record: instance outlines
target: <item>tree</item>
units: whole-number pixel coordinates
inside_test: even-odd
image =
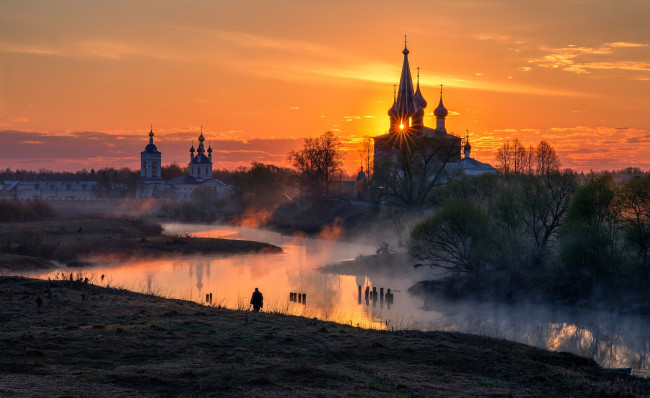
[[[506,141],[502,146],[498,148],[496,156],[496,162],[497,168],[502,174],[507,175],[510,173],[512,165],[512,149],[511,145],[509,141]]]
[[[241,168],[234,172],[232,176],[232,183],[235,193],[243,207],[251,211],[262,210],[270,210],[276,208],[285,197],[287,192],[291,192],[292,185],[295,178],[295,174],[292,169],[278,167],[274,165],[266,164],[254,161],[249,169]]]
[[[524,215],[522,219],[527,233],[533,238],[536,248],[536,254],[532,261],[538,266],[543,262],[545,251],[550,240],[555,237],[564,219],[566,210],[577,187],[577,176],[569,170],[564,172],[556,172],[542,176],[527,175],[521,177],[521,204]]]
[[[341,141],[330,131],[327,132],[316,138],[306,138],[303,149],[299,151],[291,151],[288,156],[289,161],[299,174],[301,185],[306,192],[311,195],[317,200],[322,200],[327,198],[329,194],[329,187],[334,178],[341,170],[343,155],[341,148]]]
[[[635,176],[630,178],[621,184],[617,189],[616,202],[625,233],[625,237],[629,244],[636,248],[636,255],[638,263],[641,269],[643,280],[647,286],[650,277],[648,253],[650,249],[650,173],[643,176]]]
[[[185,175],[189,174],[189,170],[187,166],[182,168],[175,162],[174,162],[166,166],[161,166],[161,178],[164,180],[170,180],[176,177]]]
[[[525,169],[524,173],[529,174],[534,174],[535,167],[537,160],[536,151],[535,149],[531,144],[526,152],[525,165]]]
[[[537,174],[542,175],[550,174],[559,170],[560,164],[559,158],[553,147],[545,141],[542,140],[538,145],[536,149],[537,169]]]
[[[511,145],[511,154],[512,158],[511,162],[513,171],[516,174],[520,173],[524,173],[526,169],[527,151],[524,145],[515,137]]]
[[[437,213],[412,228],[408,249],[409,256],[415,260],[422,261],[425,265],[442,268],[456,273],[484,271],[490,263],[495,243],[492,238],[489,227],[489,220],[486,214],[473,204],[463,200],[448,201]]]
[[[362,165],[365,165],[365,171],[368,181],[371,179],[374,166],[374,142],[371,136],[367,135],[363,137],[363,138],[359,152],[362,161]]]
[[[457,159],[459,155],[459,149],[456,141],[446,136],[415,135],[411,134],[399,142],[395,143],[390,156],[386,156],[379,164],[375,164],[375,174],[373,183],[380,192],[380,196],[385,196],[402,206],[418,206],[425,203],[434,187],[444,184],[448,178],[446,167],[448,163]]]
[[[597,277],[602,276],[606,268],[612,266],[617,263],[616,253],[617,234],[616,217],[614,203],[615,187],[610,175],[589,174],[582,186],[578,187],[570,202],[566,212],[566,221],[560,231],[560,252],[563,262],[567,267],[593,271]]]

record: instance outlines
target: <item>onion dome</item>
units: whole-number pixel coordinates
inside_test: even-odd
[[[144,152],[147,153],[157,153],[158,151],[156,145],[153,144],[153,140],[154,134],[151,128],[149,135],[149,143],[145,148]]]
[[[421,93],[419,84],[420,72],[420,67],[418,67],[417,70],[417,85],[416,90],[414,96],[416,104],[423,110],[428,106],[427,101],[426,101]]]
[[[417,104],[421,109],[425,109],[426,108],[428,104],[427,102],[422,95],[420,91],[419,83],[418,83],[416,91],[414,97],[415,95],[415,100]]]
[[[438,106],[434,111],[434,116],[435,114],[436,118],[445,118],[448,114],[448,112],[446,108],[444,107],[442,99],[442,95]]]
[[[468,151],[467,152],[471,150],[471,146],[469,142],[470,141],[466,141],[466,142],[463,148],[464,148],[464,151]]]
[[[190,149],[190,152],[192,155],[195,151],[194,146],[193,148],[193,143]]]
[[[210,145],[209,146],[207,150],[207,151],[210,155],[213,151]]]

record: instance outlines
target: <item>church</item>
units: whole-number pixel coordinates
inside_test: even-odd
[[[141,174],[138,184],[136,196],[140,198],[151,197],[184,200],[190,200],[195,190],[201,188],[214,197],[219,198],[227,196],[230,192],[230,186],[213,177],[213,151],[210,145],[205,149],[204,143],[205,139],[202,132],[198,138],[198,147],[196,151],[192,143],[190,150],[190,160],[188,164],[189,175],[177,177],[165,182],[161,176],[161,155],[153,141],[154,134],[152,128],[149,134],[149,143],[141,153]]]
[[[446,125],[446,119],[448,112],[443,103],[441,84],[439,104],[432,112],[436,119],[436,125],[434,129],[424,125],[425,110],[428,104],[421,92],[419,81],[419,69],[418,67],[417,81],[414,89],[408,58],[409,52],[405,42],[403,52],[403,65],[398,88],[393,94],[393,103],[388,112],[390,123],[388,133],[374,137],[374,158],[375,172],[376,176],[379,168],[397,161],[398,149],[403,145],[410,145],[419,138],[427,138],[436,139],[444,149],[436,152],[435,157],[438,161],[446,163],[447,179],[459,174],[472,175],[479,175],[485,173],[498,173],[492,166],[474,159],[470,155],[471,147],[467,135],[465,140],[447,132]],[[461,159],[461,149],[464,155]]]

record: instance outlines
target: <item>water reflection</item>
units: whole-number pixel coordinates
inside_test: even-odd
[[[427,269],[406,268],[390,275],[336,275],[317,272],[318,267],[351,259],[359,255],[375,253],[377,245],[350,243],[286,236],[264,230],[249,228],[217,227],[209,225],[168,224],[164,227],[167,234],[190,234],[194,236],[262,241],[281,246],[285,253],[229,256],[196,256],[151,260],[138,259],[116,263],[106,259],[94,259],[102,266],[82,271],[93,278],[94,283],[125,288],[146,293],[195,301],[214,305],[247,310],[252,291],[257,286],[265,297],[264,310],[329,320],[367,328],[436,330],[459,331],[507,339],[554,350],[567,351],[594,358],[600,364],[607,367],[630,367],[643,372],[650,371],[648,360],[650,322],[640,317],[563,308],[550,308],[532,305],[504,306],[485,303],[470,303],[424,302],[407,294],[407,289],[415,282],[429,277]],[[55,278],[56,273],[39,276]]]

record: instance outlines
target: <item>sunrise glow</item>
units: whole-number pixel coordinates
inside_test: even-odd
[[[553,1],[535,5],[509,0],[494,4],[477,1],[438,3],[418,1],[398,5],[387,1],[345,3],[255,2],[206,2],[189,8],[179,1],[101,2],[50,1],[10,2],[2,5],[0,46],[0,168],[70,170],[126,166],[139,169],[139,152],[146,146],[151,122],[164,163],[187,164],[188,151],[203,125],[203,133],[214,149],[215,169],[243,167],[254,161],[287,165],[287,152],[301,147],[303,140],[332,130],[344,143],[346,170],[355,171],[359,163],[358,148],[363,136],[386,134],[389,124],[387,112],[393,101],[393,85],[399,83],[404,35],[408,34],[411,68],[419,67],[419,85],[430,106],[423,118],[425,125],[435,125],[434,109],[441,83],[445,86],[444,103],[449,112],[446,122],[448,132],[463,137],[468,129],[474,157],[493,163],[495,148],[516,137],[527,147],[546,139],[558,152],[563,166],[580,171],[618,169],[630,166],[650,169],[650,95],[650,29],[644,16],[650,15],[650,3],[627,1],[586,3]]]

